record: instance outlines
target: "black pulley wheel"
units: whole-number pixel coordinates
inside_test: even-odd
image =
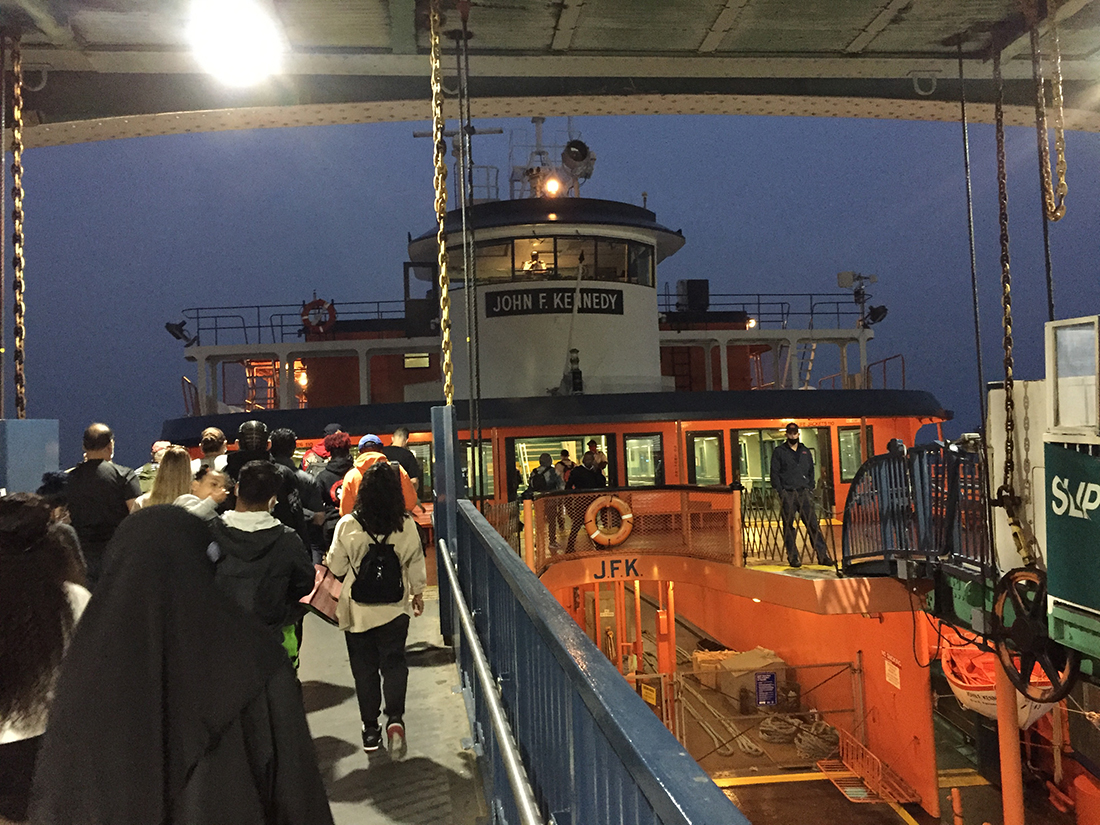
[[[1073,687],[1079,672],[1080,654],[1050,638],[1048,627],[1046,573],[1035,568],[1017,568],[1006,573],[997,584],[994,595],[993,613],[994,617],[993,636],[999,658],[1014,686],[1027,698],[1037,702],[1051,703],[1062,700]],[[1033,684],[1031,680],[1037,666],[1050,683],[1048,687]]]

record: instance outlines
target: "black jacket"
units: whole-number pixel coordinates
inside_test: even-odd
[[[226,471],[235,482],[239,479],[240,469],[247,463],[254,460],[267,461],[274,465],[282,480],[277,497],[277,502],[273,515],[285,525],[295,530],[305,545],[309,546],[310,538],[307,527],[307,519],[298,480],[293,469],[277,462],[267,451],[249,451],[237,450],[228,454],[226,466]],[[235,507],[235,495],[230,495],[223,506],[225,511]]]
[[[311,557],[294,530],[280,525],[252,533],[228,526],[219,518],[211,522],[211,531],[222,552],[215,570],[215,585],[237,604],[259,618],[266,626],[276,631],[299,618],[298,601],[312,590],[314,582],[314,569]]]
[[[594,489],[607,486],[607,480],[602,474],[586,467],[581,463],[571,469],[569,480],[565,484],[565,489],[574,489],[579,490],[590,489]]]
[[[794,490],[813,490],[815,486],[814,461],[811,453],[805,445],[799,441],[794,451],[786,443],[776,446],[772,455],[770,473],[772,487],[778,492]]]
[[[181,508],[165,505],[141,510],[122,522],[112,542],[107,569],[66,653],[37,766],[30,820],[38,825],[151,825],[286,825],[292,823],[331,825],[332,820],[294,673],[284,650],[258,621],[225,598],[214,586],[214,569],[206,553],[211,535],[205,524]]]
[[[353,468],[354,462],[350,456],[332,457],[316,477],[322,489],[322,495],[327,506],[338,507],[340,503],[332,498],[332,488],[338,481],[342,481],[347,472]]]

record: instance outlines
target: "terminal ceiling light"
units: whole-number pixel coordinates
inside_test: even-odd
[[[255,0],[193,0],[187,35],[199,64],[226,85],[243,87],[257,83],[280,70],[282,57],[285,50],[284,41],[269,6]]]

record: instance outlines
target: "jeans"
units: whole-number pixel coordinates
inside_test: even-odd
[[[790,566],[797,566],[801,563],[797,543],[796,518],[800,517],[805,525],[819,564],[833,565],[815,513],[815,504],[812,490],[803,489],[799,490],[784,490],[780,492],[781,504],[781,514],[784,544]]]
[[[405,647],[410,621],[409,614],[402,614],[387,624],[359,633],[349,632],[345,633],[350,665],[355,683],[361,718],[368,730],[377,726],[383,695],[385,699],[385,713],[389,720],[399,719],[404,715],[408,675]]]

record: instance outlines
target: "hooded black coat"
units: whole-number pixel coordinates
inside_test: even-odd
[[[206,525],[180,507],[162,506],[143,509],[124,521],[110,543],[105,574],[77,630],[64,661],[35,775],[30,821],[44,825],[276,825],[328,825],[332,822],[294,672],[282,648],[258,620],[234,604],[214,586],[213,565],[206,553],[211,537]]]

